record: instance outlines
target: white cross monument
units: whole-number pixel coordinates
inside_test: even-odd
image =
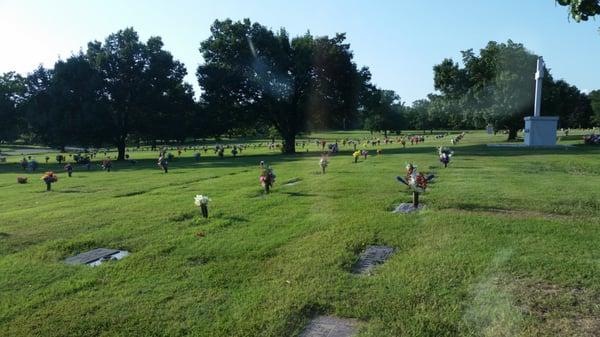
[[[537,67],[535,75],[536,84],[535,89],[534,116],[525,117],[524,141],[526,146],[552,146],[556,145],[556,134],[558,118],[557,116],[540,116],[542,92],[542,79],[544,75],[544,62],[541,56],[537,58]]]

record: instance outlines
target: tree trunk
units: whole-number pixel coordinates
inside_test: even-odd
[[[283,137],[283,153],[288,154],[294,154],[295,152],[295,135],[288,135]]]
[[[125,154],[126,146],[125,141],[119,141],[118,145],[117,143],[118,155],[117,160],[120,161],[124,161],[125,159]]]
[[[509,141],[514,140],[516,140],[517,134],[517,130],[515,129],[509,129],[508,138]]]

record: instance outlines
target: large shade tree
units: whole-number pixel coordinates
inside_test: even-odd
[[[184,65],[173,58],[169,52],[163,49],[163,44],[160,37],[151,37],[145,44],[140,40],[137,34],[131,27],[108,36],[104,43],[96,41],[88,43],[87,58],[100,73],[103,80],[103,94],[108,106],[107,112],[110,117],[112,143],[118,148],[118,160],[125,159],[125,147],[130,136],[135,135],[142,138],[154,139],[159,138],[180,138],[185,131],[185,126],[177,124],[185,114],[193,111],[193,93],[190,86],[182,82],[186,72]]]
[[[53,117],[50,108],[52,105],[52,96],[50,92],[50,88],[54,71],[44,68],[41,65],[26,77],[26,89],[25,102],[22,107],[27,120],[28,128],[35,136],[36,140],[51,145],[55,145],[63,148],[65,144],[60,141],[56,141],[59,136],[52,133],[53,130],[48,130],[48,132],[41,132],[45,127],[53,122]]]
[[[590,99],[591,106],[593,113],[593,117],[592,117],[594,125],[598,126],[599,124],[600,126],[600,90],[593,90],[595,91],[591,91],[588,95],[589,100]]]
[[[314,37],[308,34],[291,39],[285,30],[273,31],[259,24],[246,19],[236,22],[231,20],[215,21],[211,28],[211,36],[201,43],[200,51],[205,61],[197,70],[198,81],[204,91],[202,97],[211,117],[217,120],[221,131],[252,125],[266,124],[275,128],[283,138],[283,152],[295,153],[295,137],[310,125],[314,127],[342,127],[356,116],[361,79],[356,66],[352,60],[352,54],[343,34],[339,34],[332,38],[324,37]]]
[[[451,124],[471,125],[479,128],[484,123],[488,123],[498,130],[503,129],[508,131],[509,139],[515,139],[518,131],[523,125],[523,118],[533,113],[533,106],[535,82],[534,78],[537,56],[528,50],[521,44],[508,40],[507,43],[490,42],[477,54],[470,49],[462,52],[463,68],[449,58],[434,67],[434,87],[442,93],[438,98],[451,104],[455,113],[448,117]],[[542,104],[542,115],[557,115],[561,117],[561,125],[565,127],[587,127],[590,122],[591,110],[588,99],[576,88],[563,81],[555,81],[547,68],[543,79]]]
[[[477,55],[470,49],[462,52],[464,68],[460,67],[449,58],[434,67],[434,87],[442,93],[446,98],[454,100],[460,99],[466,110],[478,111],[488,123],[492,124],[497,129],[504,129],[509,131],[509,139],[514,139],[518,129],[523,125],[523,118],[528,112],[532,111],[534,82],[533,77],[537,56],[528,51],[522,44],[515,43],[510,40],[506,43],[489,42]]]
[[[67,145],[99,146],[107,141],[107,137],[110,133],[110,121],[107,114],[107,104],[102,94],[103,82],[100,73],[88,62],[86,56],[80,53],[65,60],[58,61],[51,72],[45,72],[40,68],[29,77],[32,91],[30,114],[30,126],[40,140],[47,144],[63,148]],[[48,80],[43,87],[36,88],[33,84],[45,78]],[[39,104],[41,98],[43,104]]]
[[[370,131],[382,131],[386,137],[388,131],[399,131],[405,128],[404,119],[404,113],[405,107],[399,96],[392,90],[383,90],[375,87],[370,92],[368,98],[364,100],[363,106],[364,124],[364,128]]]
[[[13,72],[10,72],[0,75],[0,141],[11,141],[17,138],[19,133],[23,131],[23,122],[24,120],[19,111],[25,95],[26,91],[25,79],[21,76]]]

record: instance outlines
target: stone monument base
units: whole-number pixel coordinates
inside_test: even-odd
[[[558,116],[529,116],[524,118],[525,122],[524,135],[524,144],[527,146],[556,146]]]

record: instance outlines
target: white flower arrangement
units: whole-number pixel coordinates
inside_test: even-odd
[[[203,205],[207,205],[209,201],[211,201],[212,200],[207,197],[209,196],[200,195],[196,195],[194,199],[194,201],[195,205],[199,207]]]
[[[200,207],[201,213],[204,218],[208,218],[208,203],[212,200],[207,197],[209,196],[201,195],[196,195],[194,199],[194,202],[196,206]]]

